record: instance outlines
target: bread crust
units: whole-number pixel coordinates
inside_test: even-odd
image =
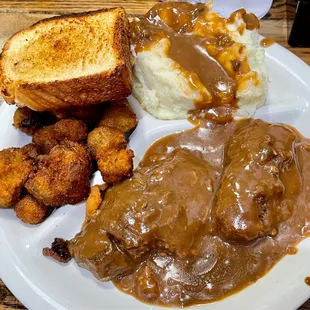
[[[126,97],[130,95],[132,91],[132,72],[130,62],[129,37],[129,23],[127,15],[123,8],[113,8],[111,9],[105,9],[89,12],[71,14],[62,16],[58,16],[42,20],[36,23],[26,30],[22,30],[11,37],[6,43],[0,56],[0,86],[1,94],[7,103],[22,106],[27,106],[32,109],[38,111],[52,110],[74,106],[82,106],[101,103],[105,101],[118,100]],[[117,65],[112,69],[100,73],[63,80],[57,80],[49,82],[35,82],[31,83],[23,81],[12,81],[6,74],[4,67],[4,62],[10,57],[8,51],[12,41],[17,39],[20,34],[30,30],[37,29],[38,26],[44,26],[44,24],[63,19],[81,18],[115,10],[118,16],[114,28],[114,32],[113,49],[117,55]]]

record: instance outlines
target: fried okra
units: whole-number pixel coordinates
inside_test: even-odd
[[[119,129],[122,133],[126,134],[130,133],[134,130],[137,125],[137,118],[135,114],[128,103],[127,98],[122,100],[113,102],[105,103],[104,106],[103,113],[97,126],[107,126]]]
[[[134,155],[131,150],[126,150],[127,143],[126,142],[125,135],[118,129],[106,126],[107,127],[97,127],[89,134],[87,143],[93,157],[97,159],[98,168],[101,173],[103,180],[107,183],[114,184],[119,182],[126,177],[131,176],[133,168],[133,159]]]
[[[39,155],[36,147],[35,144],[31,143],[28,144],[22,147],[23,152],[30,158],[36,161],[38,157],[38,155]]]
[[[118,183],[125,178],[132,176],[133,168],[133,160],[134,154],[132,150],[127,150],[124,149],[120,150],[114,150],[107,153],[98,160],[98,168],[101,173],[103,179],[106,183],[110,184],[114,184]]]
[[[48,155],[41,156],[36,169],[31,174],[25,185],[26,190],[41,203],[47,206],[57,207],[69,204],[75,204],[81,202],[88,196],[90,188],[89,177],[92,171],[91,164],[91,160],[89,155],[83,146],[75,142],[69,141],[63,141],[52,149]]]
[[[45,154],[49,153],[52,148],[57,145],[63,140],[67,140],[75,142],[79,142],[84,140],[87,138],[88,130],[87,126],[83,121],[71,119],[65,119],[59,121],[53,125],[45,127],[37,131],[33,136],[33,143],[35,143],[40,153]]]
[[[46,206],[39,203],[34,197],[30,195],[26,195],[18,202],[14,209],[17,217],[22,221],[27,224],[31,224],[33,225],[38,224],[45,220],[46,217],[51,213],[52,209],[52,208]]]
[[[119,130],[115,128],[105,126],[103,127],[98,127],[89,133],[87,140],[87,144],[91,153],[93,157],[98,159],[101,156],[99,155],[111,150],[116,150],[125,149],[127,144],[124,134]]]
[[[40,112],[34,111],[26,107],[22,107],[24,108],[17,108],[17,109],[14,114],[13,120],[13,124],[16,128],[25,133],[29,135],[33,135],[37,130],[45,126],[50,125],[56,122],[57,121],[56,117],[51,114],[48,112]]]
[[[103,184],[101,185],[96,185],[91,187],[90,195],[89,196],[86,201],[86,214],[85,219],[83,225],[84,226],[87,224],[91,217],[95,215],[101,204],[103,200],[104,192],[108,189],[109,185],[107,184]]]
[[[52,113],[60,119],[64,119],[71,118],[81,120],[88,124],[92,124],[97,122],[99,119],[102,112],[103,106],[106,104],[98,104],[94,105],[89,105],[84,107],[80,107],[76,106],[71,108],[64,109],[52,111]]]
[[[13,207],[18,201],[24,185],[30,173],[33,169],[35,164],[35,150],[33,145],[28,145],[22,148],[10,148],[0,151],[0,207],[8,208],[9,207]]]

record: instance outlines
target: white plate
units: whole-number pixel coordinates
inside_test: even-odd
[[[258,0],[260,1],[254,0],[213,0],[212,10],[219,13],[222,17],[228,18],[232,12],[236,11],[236,10],[241,8],[245,8],[247,12],[251,12],[255,14],[259,19],[263,18],[268,12],[270,9],[272,5],[273,0]],[[195,1],[195,0],[191,2],[202,2],[200,1]]]
[[[0,210],[0,276],[10,289],[25,306],[31,309],[153,309],[158,308],[146,305],[115,289],[111,283],[101,283],[93,278],[91,274],[80,268],[72,261],[67,265],[62,265],[42,256],[41,252],[43,247],[49,246],[55,237],[72,238],[79,230],[84,217],[85,208],[83,204],[75,206],[67,206],[59,209],[55,212],[41,225],[34,227],[24,225],[16,218],[13,210]],[[271,122],[283,122],[293,125],[306,136],[310,137],[310,68],[298,58],[277,44],[267,50],[267,65],[270,76],[269,94],[266,107],[261,108],[255,116]],[[310,238],[300,244],[298,254],[293,256],[287,256],[280,262],[264,277],[255,284],[235,295],[217,303],[200,306],[199,309],[280,309],[295,309],[310,297],[310,288],[304,282],[305,277],[310,276]],[[155,119],[141,109],[136,101],[131,97],[131,102],[140,119],[138,127],[131,137],[130,146],[135,152],[137,159],[141,159],[147,147],[154,141],[164,135],[187,128],[191,126],[187,121],[160,121]],[[30,138],[14,129],[11,124],[14,111],[14,107],[3,104],[0,108],[0,130],[1,134],[0,149],[12,146],[21,146],[29,142]]]

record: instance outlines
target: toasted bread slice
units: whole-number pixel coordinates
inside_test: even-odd
[[[5,43],[0,59],[0,86],[1,94],[8,103],[20,106],[25,106],[38,111],[53,110],[75,106],[82,106],[124,98],[131,94],[132,88],[132,76],[130,60],[129,37],[129,24],[127,16],[123,8],[115,8],[77,14],[73,14],[45,19],[14,35]]]

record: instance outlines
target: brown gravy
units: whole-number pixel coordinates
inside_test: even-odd
[[[271,124],[258,120],[251,119],[223,124],[209,123],[205,126],[164,137],[153,144],[148,150],[133,177],[115,186],[107,191],[99,214],[70,243],[70,252],[80,266],[89,269],[99,280],[112,280],[119,289],[145,302],[169,306],[187,306],[215,301],[235,293],[258,280],[303,239],[309,231],[310,215],[310,196],[307,190],[310,182],[310,141],[304,138],[293,128],[280,124]]]
[[[287,254],[290,255],[296,255],[298,252],[298,248],[290,246],[289,246],[286,251]]]
[[[206,98],[201,102],[196,102],[196,108],[202,108],[206,107],[206,102],[208,107],[210,102],[213,99],[213,104],[222,105],[231,103],[235,97],[236,89],[236,81],[228,75],[224,68],[213,58],[208,53],[205,47],[205,40],[189,35],[170,36],[171,48],[168,56],[178,63],[186,70],[190,72],[189,79],[194,89],[200,89],[199,83],[197,83],[197,78],[210,92],[212,98]]]
[[[240,14],[244,21],[246,25],[246,29],[250,30],[259,29],[260,27],[260,23],[257,17],[252,13],[247,13],[245,9],[240,9],[231,14],[231,15],[228,21],[232,23],[234,22],[237,15],[238,14]]]
[[[275,44],[275,41],[271,39],[265,38],[260,41],[260,46],[264,48],[267,48]]]

